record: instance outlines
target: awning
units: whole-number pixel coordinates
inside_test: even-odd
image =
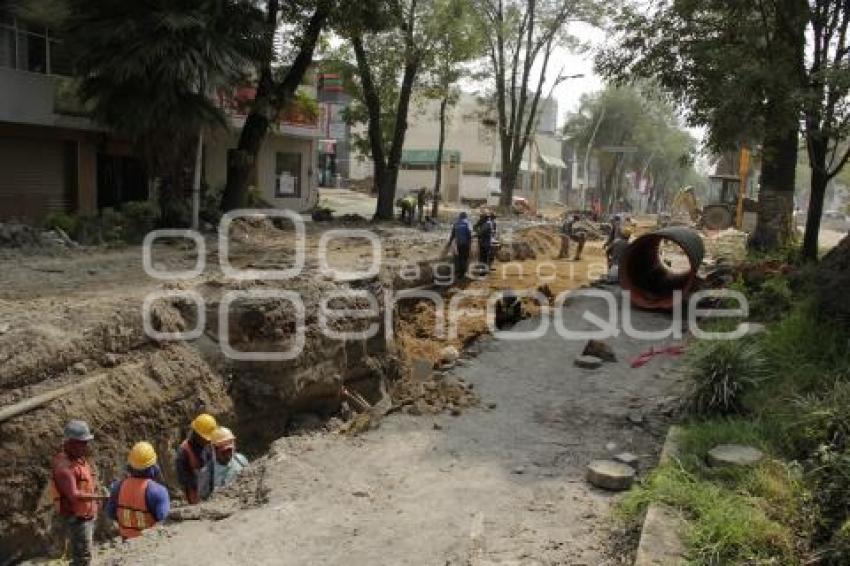
[[[436,163],[437,155],[437,150],[403,150],[401,161],[404,164],[432,164]],[[443,150],[442,162],[460,162],[460,154],[459,150]]]
[[[566,165],[561,158],[557,157],[549,156],[542,153],[541,152],[540,157],[544,164],[548,166],[563,169],[567,169]]]
[[[562,159],[562,142],[556,138],[546,135],[540,134],[535,136],[535,143],[537,151],[541,161],[548,167],[553,167],[561,169],[567,169],[566,165]]]

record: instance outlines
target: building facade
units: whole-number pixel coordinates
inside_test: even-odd
[[[0,220],[15,219],[37,223],[53,212],[93,214],[100,208],[119,205],[123,202],[148,198],[148,185],[143,166],[132,155],[129,143],[114,137],[88,119],[76,96],[76,83],[71,76],[71,65],[61,40],[49,29],[36,23],[23,21],[0,9]]]
[[[319,111],[303,109],[296,103],[281,114],[277,124],[271,127],[260,149],[251,185],[257,189],[262,199],[276,207],[305,212],[318,203],[318,182],[317,178],[318,142],[322,134]],[[211,131],[205,134],[203,173],[202,177],[207,187],[222,188],[227,180],[227,165],[233,150],[237,147],[239,135],[246,118],[248,108],[255,95],[254,87],[240,87],[227,97],[220,97],[220,101],[229,118],[229,128]],[[305,84],[298,90],[306,99],[315,100],[316,88]]]
[[[440,191],[444,201],[479,203],[499,194],[501,186],[501,162],[500,143],[494,118],[480,98],[471,93],[461,93],[457,103],[451,107],[447,118]],[[398,193],[403,194],[421,187],[434,188],[436,174],[436,157],[439,138],[439,101],[424,100],[412,105],[398,179]],[[530,140],[521,164],[516,195],[545,202],[560,200],[561,173],[566,167],[562,159],[561,141],[551,134],[540,132]],[[352,178],[363,179],[372,175],[372,162],[364,156],[355,156],[352,161]],[[554,115],[548,117],[553,120],[558,110],[555,104]]]
[[[0,9],[0,221],[13,219],[38,223],[53,212],[91,215],[106,207],[118,207],[126,202],[144,200],[152,197],[144,165],[134,156],[131,144],[93,122],[77,96],[77,81],[72,77],[70,61],[60,37],[44,26],[14,17],[10,12]],[[285,113],[279,124],[269,133],[260,154],[254,183],[267,200],[277,206],[304,211],[317,202],[316,162],[317,142],[321,134],[316,116],[305,120],[296,110]],[[223,186],[226,180],[228,150],[236,147],[238,132],[244,122],[244,113],[230,111],[230,129],[206,133],[204,178],[209,186]],[[315,88],[303,87],[306,94],[315,98]]]

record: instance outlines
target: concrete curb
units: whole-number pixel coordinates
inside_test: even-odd
[[[648,508],[642,529],[634,566],[675,566],[687,563],[684,558],[687,549],[681,537],[686,527],[686,523],[676,510],[662,504],[652,503]],[[682,431],[680,427],[674,425],[669,430],[659,460],[659,465],[669,462],[678,453],[678,438]]]

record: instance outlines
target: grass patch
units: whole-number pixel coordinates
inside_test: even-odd
[[[779,564],[794,564],[799,562],[796,556],[794,529],[773,517],[779,517],[778,508],[786,506],[790,495],[792,501],[796,501],[795,488],[784,483],[783,476],[775,475],[769,466],[753,475],[759,478],[750,485],[741,483],[736,490],[701,477],[675,462],[658,467],[640,486],[629,493],[621,504],[621,512],[627,516],[635,516],[644,510],[649,503],[663,503],[683,511],[689,523],[684,537],[690,550],[688,558],[693,564],[721,564],[757,562]],[[774,501],[768,496],[777,496]],[[748,490],[751,486],[755,493]]]

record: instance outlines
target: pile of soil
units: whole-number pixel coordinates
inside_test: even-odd
[[[400,380],[393,385],[390,392],[396,406],[413,415],[435,415],[446,411],[455,416],[460,415],[463,409],[480,405],[480,400],[473,390],[472,385],[461,381],[445,377],[438,372],[433,378],[420,382],[409,379]]]

